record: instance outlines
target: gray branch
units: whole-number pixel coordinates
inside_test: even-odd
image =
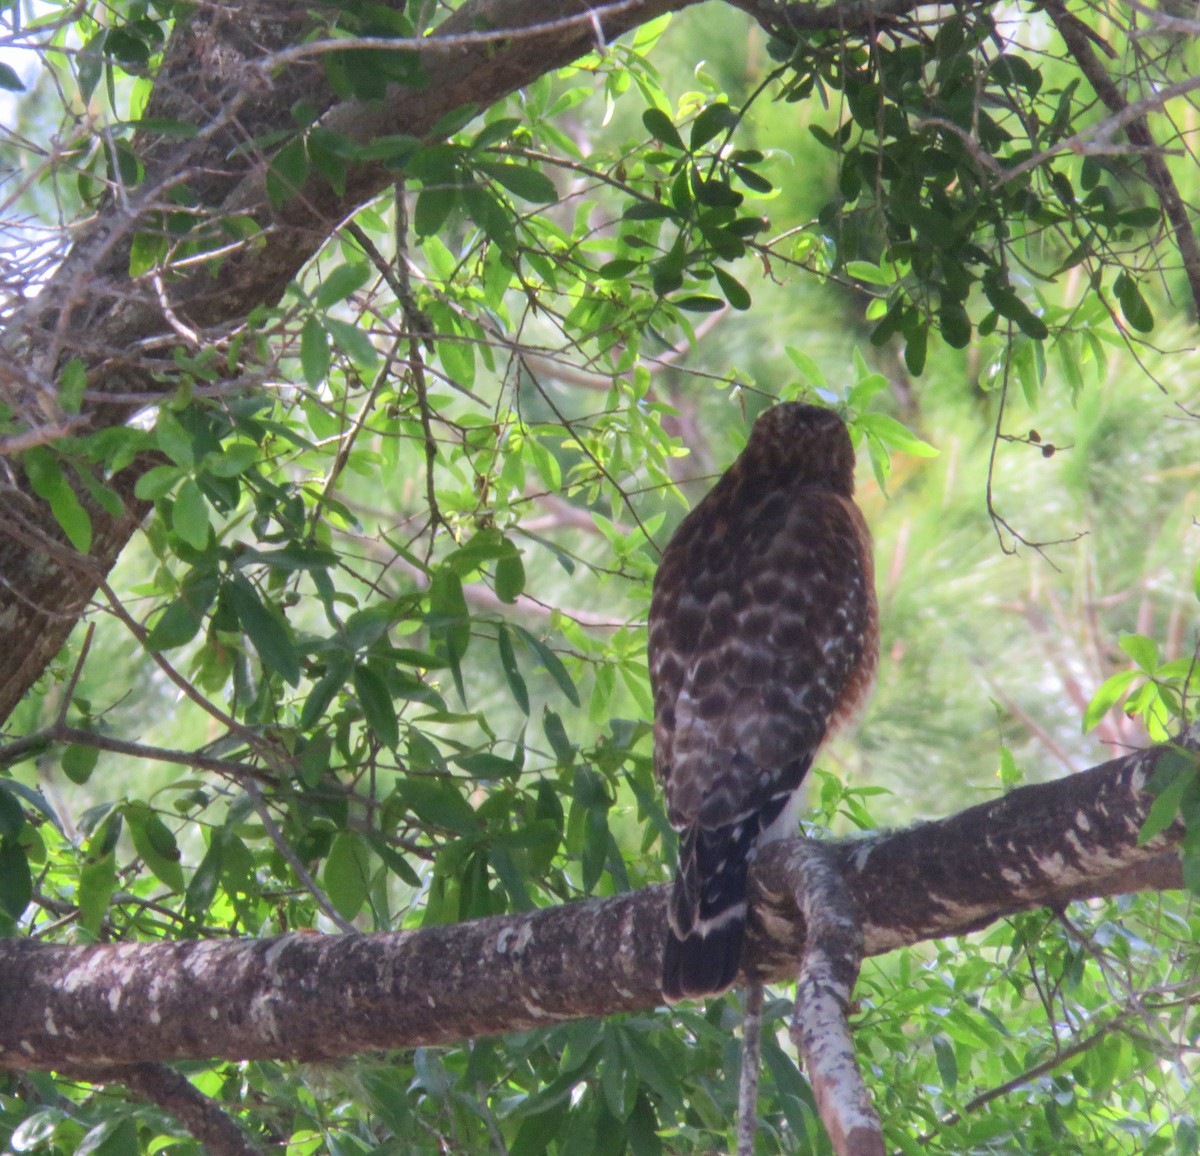
[[[0,942],[0,1068],[25,1069],[207,1058],[320,1060],[375,1049],[436,1044],[657,1006],[667,886],[656,886],[620,896],[418,931],[354,935],[297,934],[261,940],[62,946],[9,938]],[[861,912],[864,954],[877,955],[927,939],[963,933],[1010,914],[1078,899],[1181,886],[1175,825],[1143,847],[1136,838],[1152,799],[1142,790],[1161,747],[1049,783],[1029,786],[936,823],[834,844],[830,854]],[[742,980],[792,980],[805,943],[790,842],[765,849],[750,878],[755,919]]]

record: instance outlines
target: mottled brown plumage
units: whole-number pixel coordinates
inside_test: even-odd
[[[680,862],[670,909],[663,978],[663,992],[670,1000],[722,991],[737,978],[744,929],[747,857],[764,839],[794,834],[796,793],[824,740],[859,710],[873,682],[879,644],[870,535],[853,498],[854,451],[844,424],[832,410],[789,402],[767,410],[756,420],[747,447],[699,505],[686,517],[667,546],[655,581],[650,613],[649,656],[655,707],[655,767],[664,785],[671,824],[680,832]]]

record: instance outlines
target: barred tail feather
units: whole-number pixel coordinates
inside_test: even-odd
[[[758,816],[710,830],[694,824],[682,833],[679,866],[669,910],[669,924],[664,953],[662,992],[671,1001],[719,993],[733,984],[740,965],[746,918],[746,880],[748,856],[759,830]]]
[[[732,985],[737,976],[740,965],[745,927],[746,906],[744,902],[726,910],[719,925],[699,926],[682,939],[671,926],[668,930],[664,950],[662,988],[665,998],[671,1002],[721,993]]]
[[[740,968],[747,913],[746,893],[748,862],[754,847],[763,840],[783,834],[775,829],[785,822],[795,825],[793,790],[770,799],[766,806],[723,826],[708,829],[695,822],[681,832],[679,864],[668,912],[668,930],[664,947],[662,989],[669,1002],[718,994],[733,985]]]

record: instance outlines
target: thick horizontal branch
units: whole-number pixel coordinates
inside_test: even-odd
[[[0,941],[0,1068],[40,1068],[220,1057],[318,1060],[373,1049],[431,1045],[657,1005],[667,888],[658,886],[612,898],[410,932],[336,936],[297,934],[271,939],[68,947],[12,939]],[[939,822],[837,844],[834,855],[862,915],[865,954],[878,954],[922,940],[966,932],[1005,915],[1076,899],[1181,885],[1173,827],[1143,848],[1136,841],[1150,801],[1143,788],[1159,749],[1132,755],[1052,783],[1027,787]],[[763,853],[751,876],[757,921],[747,953],[748,972],[769,981],[793,978],[804,933],[794,899],[793,844],[781,843]]]

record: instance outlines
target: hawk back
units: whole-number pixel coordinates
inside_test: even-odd
[[[832,411],[790,403],[772,408],[757,421],[745,451],[677,530],[662,557],[650,610],[650,670],[655,706],[655,766],[665,788],[670,822],[680,833],[680,863],[670,907],[662,989],[669,1000],[726,989],[738,975],[746,914],[746,871],[753,849],[767,838],[794,833],[797,790],[827,735],[859,707],[873,680],[877,651],[876,611],[869,534],[852,497],[854,455],[845,426]]]

